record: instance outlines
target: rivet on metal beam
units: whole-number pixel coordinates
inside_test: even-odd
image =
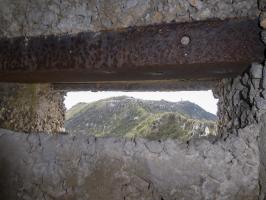
[[[181,39],[181,44],[186,46],[187,45],[190,43],[190,37],[188,36],[183,36]]]

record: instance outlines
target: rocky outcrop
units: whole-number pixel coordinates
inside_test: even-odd
[[[47,84],[1,84],[0,89],[0,127],[12,130],[25,132],[28,133],[37,132],[56,133],[60,132],[64,130],[64,118],[65,114],[64,99],[65,92],[57,92],[52,89],[51,85]]]
[[[66,0],[62,1],[54,0],[47,1],[41,0],[30,1],[24,0],[0,0],[0,36],[5,37],[25,36],[25,42],[28,36],[74,33],[85,31],[95,31],[117,29],[124,27],[140,25],[146,25],[165,22],[173,22],[171,21],[183,22],[197,20],[204,20],[212,18],[217,18],[222,19],[240,17],[249,17],[254,18],[258,16],[259,12],[257,6],[257,0],[245,0],[229,1],[213,0],[209,1],[195,0],[181,0],[177,1],[171,0],[145,0],[123,0],[105,1],[93,0],[89,1],[85,0]]]
[[[196,139],[184,144],[178,140],[152,141],[141,139],[131,140],[119,138],[96,138],[79,134],[74,136],[64,135],[33,134],[27,135],[4,130],[0,130],[0,198],[8,200],[19,199],[35,200],[44,199],[48,200],[55,199],[62,199],[74,200],[78,199],[105,200],[113,199],[118,200],[137,200],[142,199],[149,200],[171,200],[180,199],[189,200],[194,199],[253,200],[258,199],[260,191],[259,178],[259,157],[258,140],[259,130],[257,126],[249,126],[244,129],[239,130],[239,135],[230,135],[226,140]]]

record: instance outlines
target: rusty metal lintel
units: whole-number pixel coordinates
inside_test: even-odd
[[[100,91],[125,91],[123,92],[134,91],[178,91],[209,90],[214,88],[219,80],[153,80],[149,81],[121,81],[103,82],[81,83],[56,83],[52,85],[55,90],[70,91],[91,91],[95,92]]]
[[[241,73],[249,66],[251,62],[262,62],[264,57],[264,46],[260,40],[259,34],[260,30],[256,20],[244,19],[229,19],[224,21],[218,20],[204,21],[185,23],[175,23],[145,26],[141,27],[132,27],[114,31],[105,31],[96,33],[88,32],[75,35],[55,36],[43,36],[26,38],[22,37],[16,38],[4,38],[0,39],[0,82],[43,82],[66,83],[92,82],[103,81],[123,81],[185,79],[209,79],[229,77],[235,76]]]

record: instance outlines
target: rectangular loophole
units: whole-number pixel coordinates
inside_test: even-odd
[[[67,133],[74,134],[80,133],[88,135],[92,135],[97,137],[118,136],[116,137],[134,138],[139,137],[154,140],[169,139],[179,139],[187,141],[193,137],[217,136],[217,118],[216,114],[217,110],[217,99],[214,98],[211,90],[207,91],[190,91],[168,92],[125,92],[113,91],[93,92],[89,91],[85,92],[68,92],[65,101],[66,109],[67,107],[65,126]]]

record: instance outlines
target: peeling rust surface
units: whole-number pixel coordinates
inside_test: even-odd
[[[53,36],[43,36],[27,38],[22,37],[10,39],[4,38],[0,39],[0,82],[70,82],[105,81],[150,80],[155,80],[213,78],[233,77],[241,73],[248,67],[251,62],[259,62],[263,61],[263,56],[264,46],[260,40],[259,35],[260,30],[256,20],[242,19],[231,19],[222,21],[218,20],[184,23],[177,23],[154,25],[139,27],[132,27],[115,31],[109,31],[93,33],[89,32],[82,33],[75,35]]]

